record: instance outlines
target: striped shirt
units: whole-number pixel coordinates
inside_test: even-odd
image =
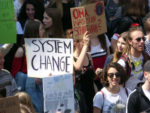
[[[17,86],[15,80],[14,80],[9,72],[10,71],[8,71],[4,69],[3,69],[1,70],[0,71],[0,89],[4,89],[5,87],[6,91],[6,96],[12,96],[17,92],[18,92]]]

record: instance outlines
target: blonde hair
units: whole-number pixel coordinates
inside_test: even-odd
[[[118,47],[116,47],[116,50],[115,50],[112,62],[117,62],[120,58],[122,54],[123,53],[118,51]],[[118,37],[121,38],[127,43],[126,40],[127,40],[128,32],[125,32],[121,33],[122,34]],[[118,40],[119,40],[119,39],[118,38]],[[118,42],[117,41],[117,43],[118,43]]]
[[[21,104],[20,104],[20,112],[23,113],[34,113],[29,109],[30,108],[25,105]]]
[[[31,108],[29,109],[33,112],[31,113],[36,113],[33,106],[32,101],[29,95],[25,92],[19,92],[14,95],[18,96],[20,103],[21,104],[22,104],[28,107],[29,108]]]

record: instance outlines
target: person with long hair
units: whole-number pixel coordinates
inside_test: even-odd
[[[67,30],[72,28],[71,16],[70,9],[71,8],[75,7],[75,4],[74,0],[50,0],[49,4],[48,4],[47,8],[57,8],[59,10],[61,17],[63,28],[64,34],[66,31]]]
[[[46,8],[43,16],[44,16],[43,20],[43,24],[45,29],[45,32],[44,37],[59,38],[65,37],[64,36],[62,25],[62,23],[59,10],[56,8]]]
[[[95,94],[94,87],[94,77],[95,75],[93,65],[92,58],[89,52],[88,53],[88,49],[90,41],[90,34],[87,33],[89,32],[86,32],[83,37],[83,39],[74,39],[74,54],[73,52],[74,60],[73,64],[74,66],[76,79],[76,83],[75,87],[83,92],[85,97],[86,104],[88,109],[86,113],[92,113],[93,111],[93,106],[92,108],[93,102],[93,98]]]
[[[28,21],[26,20],[32,20],[37,19],[41,21],[42,21],[43,17],[44,9],[44,5],[38,0],[25,0],[20,10],[18,17],[17,17],[19,22],[20,22],[23,29],[24,30],[26,22]]]
[[[121,113],[125,113],[126,104],[127,98],[130,92],[130,90],[121,86],[126,80],[126,73],[121,65],[115,62],[108,64],[104,69],[102,75],[101,81],[104,86],[101,90],[102,91],[97,92],[93,100],[93,106],[94,110],[93,113],[106,113],[111,112],[115,113],[119,112]]]
[[[104,66],[105,61],[107,56],[109,56],[110,52],[109,46],[110,48],[110,42],[106,34],[98,34],[97,36],[93,36],[90,41],[89,47],[89,51],[92,57],[93,64],[95,72],[96,72],[98,68],[98,71],[100,67],[102,69]],[[99,81],[99,77],[95,77],[94,81],[98,89],[101,89],[102,87],[102,86]],[[86,5],[92,3],[94,3],[101,0],[85,0],[82,5]]]
[[[129,29],[127,38],[126,42],[126,46],[121,57],[118,61],[118,63],[122,65],[126,71],[129,79],[128,80],[125,84],[125,86],[132,90],[135,88],[138,83],[144,80],[143,77],[143,65],[149,58],[150,60],[150,58],[147,54],[147,53],[144,52],[145,43],[145,39],[143,31],[141,28],[142,27],[133,27]]]
[[[15,54],[12,65],[12,70],[11,72],[15,79],[19,89],[21,90],[19,91],[26,91],[29,95],[30,96],[33,103],[34,107],[37,113],[38,112],[43,112],[43,104],[40,103],[43,103],[42,83],[41,79],[35,78],[31,78],[27,77],[27,63],[26,59],[25,50],[24,44],[18,48]],[[43,29],[41,29],[42,23],[38,20],[28,20],[26,24],[24,35],[24,38],[42,38],[43,36]]]
[[[108,63],[113,62],[117,62],[120,58],[122,54],[123,50],[124,49],[126,45],[126,41],[128,33],[129,32],[123,32],[119,37],[118,41],[117,39],[116,49],[115,47],[115,52],[107,57],[106,62],[105,60],[104,68]]]

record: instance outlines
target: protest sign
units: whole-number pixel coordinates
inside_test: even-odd
[[[99,1],[99,2],[87,5],[80,7],[71,8],[71,14],[73,30],[73,37],[76,38],[82,38],[84,33],[87,31],[93,35],[91,36],[97,36],[98,34],[102,34],[106,32],[107,32],[106,21],[105,16],[104,3],[101,1]]]
[[[0,98],[0,113],[20,113],[20,111],[19,100],[17,96],[12,96],[14,97]]]
[[[55,76],[43,78],[43,88],[44,104],[44,113],[58,113],[56,112],[65,113],[74,113],[74,100],[73,83],[72,74],[68,74],[70,75],[65,75]]]
[[[14,11],[14,7],[13,2],[15,1],[11,0],[0,0],[0,44],[9,43],[15,43],[16,41],[16,22],[14,20],[14,13],[15,15]]]
[[[54,75],[58,75],[69,74],[73,73],[73,41],[72,39],[52,38],[33,38],[27,39],[26,37],[25,42],[26,52],[27,60],[27,64],[28,76],[31,77],[35,77],[39,78],[48,77],[50,74],[54,76]]]

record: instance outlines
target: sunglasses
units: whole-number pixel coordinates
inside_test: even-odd
[[[136,38],[136,41],[139,42],[142,40],[145,41],[146,40],[145,37],[140,37]]]
[[[108,73],[108,76],[111,78],[115,77],[114,76],[115,74],[116,77],[120,77],[120,73],[118,72],[114,73]]]

